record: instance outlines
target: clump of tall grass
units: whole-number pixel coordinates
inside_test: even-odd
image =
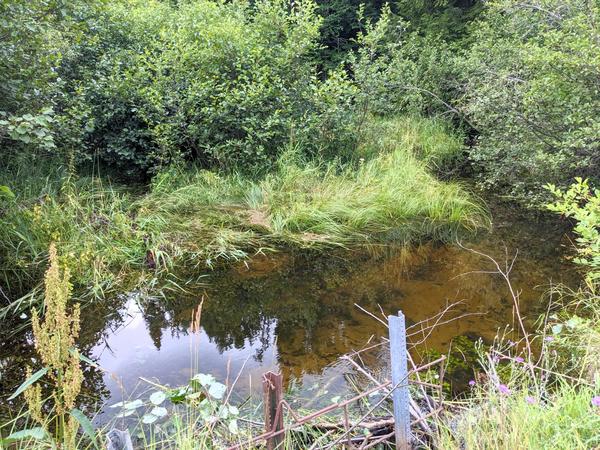
[[[439,181],[432,174],[430,168],[461,151],[460,136],[452,135],[442,122],[419,118],[400,118],[388,120],[371,119],[363,130],[363,140],[353,156],[343,162],[308,159],[297,149],[288,149],[272,172],[257,180],[233,173],[221,174],[193,168],[171,167],[155,177],[147,193],[137,193],[97,177],[73,177],[71,172],[54,164],[40,164],[29,175],[22,164],[15,164],[0,173],[0,184],[6,184],[16,195],[16,199],[0,205],[0,289],[13,293],[7,306],[0,310],[0,317],[18,313],[31,302],[13,300],[40,282],[47,263],[47,249],[50,242],[56,242],[61,252],[60,257],[71,267],[74,285],[92,297],[101,297],[116,287],[134,288],[145,283],[154,284],[175,267],[193,268],[212,266],[222,261],[243,259],[256,252],[283,246],[303,247],[381,243],[408,243],[425,239],[452,239],[460,232],[473,230],[488,222],[483,208],[461,185]]]
[[[399,148],[409,150],[412,155],[425,162],[429,169],[442,169],[452,165],[456,160],[460,158],[465,150],[464,145],[464,136],[451,126],[449,122],[438,118],[427,118],[413,115],[390,118],[369,119],[363,129],[358,146],[354,152],[355,157],[368,159],[383,153],[392,153]]]
[[[424,163],[415,156],[412,149],[399,146],[392,151],[379,154],[371,159],[359,163],[357,167],[338,167],[334,164],[288,163],[281,164],[278,172],[268,176],[260,185],[262,203],[255,202],[268,216],[271,229],[276,234],[290,237],[295,240],[314,241],[324,243],[337,243],[390,241],[408,243],[424,238],[441,239],[451,239],[460,231],[473,231],[485,222],[483,211],[466,191],[459,184],[441,182],[428,172]]]
[[[589,347],[589,340],[578,340],[583,336],[598,335],[598,322],[574,322],[572,316],[563,324],[550,319],[539,335],[529,336],[529,341],[536,345],[539,354],[531,361],[519,344],[500,340],[486,353],[482,353],[481,370],[469,383],[471,390],[466,399],[455,402],[437,422],[437,431],[433,438],[434,448],[453,449],[510,449],[514,448],[535,450],[543,448],[572,449],[582,449],[598,448],[600,442],[600,372],[590,373],[589,358],[570,360],[568,364],[563,364],[565,356],[597,355],[598,347]]]
[[[526,389],[508,387],[500,388],[491,384],[481,389],[470,401],[470,405],[438,426],[435,448],[448,450],[459,449],[523,449],[534,450],[546,448],[567,449],[584,449],[597,448],[600,443],[600,407],[594,405],[593,401],[595,393],[593,388],[584,386],[577,388],[564,381],[543,397],[532,396]]]
[[[325,245],[345,245],[370,242],[407,243],[426,238],[437,239],[452,239],[461,231],[473,231],[488,221],[480,204],[460,184],[441,182],[433,176],[428,165],[445,161],[463,149],[458,136],[450,135],[443,124],[418,117],[374,121],[366,130],[364,139],[351,162],[308,160],[297,149],[291,148],[279,159],[276,169],[259,181],[245,179],[238,175],[219,176],[205,171],[174,172],[163,175],[155,185],[155,190],[143,201],[147,208],[160,212],[162,223],[172,222],[164,218],[178,216],[183,230],[171,229],[177,242],[181,240],[178,231],[207,230],[206,222],[225,227],[232,227],[239,232],[229,239],[253,239],[258,235],[267,242],[280,242],[302,246]]]
[[[103,290],[119,279],[132,267],[139,267],[143,264],[146,247],[143,231],[135,226],[132,195],[119,190],[97,178],[74,179],[50,166],[48,170],[49,176],[43,177],[36,190],[26,190],[11,186],[17,196],[15,200],[6,205],[0,217],[0,251],[2,255],[0,285],[15,296],[38,284],[47,266],[47,250],[50,242],[56,242],[60,250],[60,258],[72,268],[72,275],[75,285],[83,285],[95,295],[101,295]]]

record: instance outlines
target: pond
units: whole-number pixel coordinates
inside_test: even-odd
[[[450,304],[456,304],[436,327],[410,337],[414,358],[419,359],[432,352],[446,352],[461,336],[461,343],[490,342],[501,328],[514,326],[513,302],[501,277],[485,272],[493,268],[486,259],[455,244],[442,245],[430,244],[408,250],[374,247],[367,249],[276,253],[256,256],[248,261],[235,263],[226,269],[206,273],[201,287],[156,298],[140,293],[130,293],[83,309],[80,346],[102,369],[87,367],[85,383],[86,402],[90,409],[104,406],[95,421],[104,424],[115,411],[105,406],[134,397],[150,386],[139,378],[174,386],[186,384],[192,375],[199,372],[212,374],[221,381],[238,377],[234,398],[240,401],[249,393],[261,391],[261,374],[269,370],[282,372],[287,389],[293,390],[304,406],[316,406],[345,391],[353,368],[338,358],[388,333],[385,327],[363,310],[382,316],[402,310],[411,324],[433,317]],[[519,216],[511,209],[495,205],[493,231],[463,242],[464,246],[493,256],[502,264],[519,251],[511,276],[514,286],[521,290],[521,309],[531,327],[547,305],[542,296],[551,283],[576,283],[576,272],[564,259],[564,246],[570,245],[557,221],[534,220]],[[22,336],[2,344],[2,397],[6,398],[24,378],[24,366],[33,356],[29,337]],[[386,370],[387,359],[384,354],[369,353],[364,362],[373,370]],[[467,373],[452,380],[459,391]],[[192,319],[198,315],[201,327],[192,327]]]

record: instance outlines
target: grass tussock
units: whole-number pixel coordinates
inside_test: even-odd
[[[431,166],[446,161],[462,149],[459,138],[449,134],[444,124],[432,120],[403,118],[376,122],[367,130],[354,160],[348,163],[308,161],[301,157],[297,149],[291,148],[280,159],[275,170],[260,181],[249,181],[237,175],[221,176],[202,170],[180,172],[175,169],[159,177],[152,192],[142,203],[148,210],[159,211],[165,222],[172,222],[174,217],[181,219],[185,231],[205,225],[240,226],[254,230],[270,240],[282,240],[299,245],[340,245],[382,241],[409,243],[423,238],[451,239],[460,231],[472,231],[486,223],[485,211],[460,184],[440,182],[431,174]],[[223,241],[240,238],[238,234],[220,232],[218,236]],[[202,223],[196,221],[202,215]]]
[[[472,401],[471,407],[440,427],[435,448],[450,450],[457,449],[521,449],[525,450],[550,449],[592,449],[600,445],[600,416],[591,402],[595,391],[589,387],[576,388],[565,382],[542,399],[532,396],[527,390],[511,391],[509,395],[500,393],[497,388],[492,387],[479,393]]]
[[[442,122],[419,118],[400,118],[385,120],[371,120],[363,132],[362,142],[353,156],[344,162],[308,160],[296,148],[289,148],[272,171],[261,179],[251,179],[238,174],[221,174],[193,168],[172,167],[156,176],[147,192],[142,194],[123,189],[97,177],[74,179],[54,163],[37,164],[29,174],[24,164],[12,164],[0,173],[0,184],[6,184],[16,195],[16,199],[2,202],[0,217],[0,285],[5,293],[24,292],[41,279],[46,263],[48,244],[56,242],[63,263],[71,268],[74,284],[84,286],[91,296],[103,296],[108,289],[126,284],[155,283],[159,275],[177,266],[210,266],[221,260],[240,259],[267,247],[294,246],[301,247],[358,245],[376,243],[409,243],[425,239],[453,239],[459,232],[472,231],[488,222],[484,210],[462,186],[436,179],[432,172],[436,165],[445,163],[462,150],[460,137],[452,134]],[[27,303],[19,302],[2,309],[3,316]]]

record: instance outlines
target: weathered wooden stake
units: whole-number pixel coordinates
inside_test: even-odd
[[[283,412],[280,407],[283,388],[282,375],[271,372],[264,373],[263,382],[265,428],[266,432],[276,432],[283,429]],[[276,436],[267,438],[267,450],[275,450],[284,441],[284,435],[283,433]]]
[[[404,450],[410,449],[411,436],[410,435],[410,421],[409,400],[407,356],[406,339],[405,318],[402,312],[398,311],[398,316],[388,316],[391,362],[393,397],[395,428],[395,437],[397,449]]]

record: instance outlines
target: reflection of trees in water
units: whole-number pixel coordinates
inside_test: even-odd
[[[256,348],[255,359],[260,362],[274,340],[273,332],[277,335],[277,352],[284,365],[305,355],[329,362],[346,349],[339,347],[339,342],[332,346],[325,337],[335,336],[344,323],[351,326],[355,313],[354,302],[374,306],[385,303],[389,295],[385,287],[372,284],[347,286],[348,280],[360,278],[368,264],[371,268],[374,262],[371,256],[363,262],[325,257],[312,258],[304,256],[296,258],[267,272],[258,273],[232,270],[221,273],[214,273],[203,296],[201,326],[220,352],[247,347],[249,343]],[[188,335],[193,310],[199,305],[201,296],[178,298],[173,299],[141,299],[141,305],[148,330],[156,347],[160,349],[162,333],[169,332],[176,337]]]
[[[334,252],[287,256],[267,270],[253,269],[247,272],[235,269],[212,273],[204,297],[201,326],[220,351],[244,347],[247,341],[256,345],[256,360],[261,361],[277,334],[277,350],[280,366],[284,370],[312,372],[318,370],[354,345],[345,339],[354,332],[355,342],[367,337],[377,327],[367,328],[353,304],[358,303],[370,311],[378,311],[380,305],[388,312],[393,312],[406,290],[405,285],[396,280],[402,275],[408,280],[408,268],[413,276],[423,281],[423,287],[415,291],[424,296],[439,283],[443,283],[450,297],[456,295],[449,277],[484,267],[468,254],[453,247],[437,249],[433,247],[434,256],[425,265],[427,250],[421,258],[413,250],[407,260],[391,251],[378,255],[343,254],[347,259],[340,258]],[[545,282],[550,275],[566,273],[558,258],[562,233],[550,230],[532,234],[526,221],[516,223],[496,212],[496,233],[478,245],[479,249],[491,254],[502,253],[505,243],[510,250],[520,248],[520,255],[514,275],[517,284],[524,287]],[[138,298],[152,343],[160,350],[164,332],[176,337],[188,336],[193,310],[199,305],[201,296],[182,296],[175,293],[172,298]],[[0,331],[0,415],[18,411],[19,399],[14,403],[6,400],[24,380],[26,367],[36,355],[27,333],[11,337],[2,336]],[[79,343],[82,353],[89,355],[94,345],[106,343],[112,332],[127,323],[130,318],[122,308],[128,298],[121,298],[89,304],[82,310],[82,324]],[[504,310],[510,311],[511,303],[503,307],[497,295],[505,295],[504,286],[491,279],[461,278],[460,283],[463,295],[483,304],[489,310],[500,309],[494,316],[501,317]],[[89,412],[98,401],[108,396],[102,372],[87,366],[81,407]],[[524,292],[523,301],[531,297],[537,302],[539,294]],[[11,324],[4,323],[3,330],[11,330]],[[442,295],[436,302],[446,302]],[[418,313],[421,305],[413,308]],[[440,278],[438,272],[447,274]]]

